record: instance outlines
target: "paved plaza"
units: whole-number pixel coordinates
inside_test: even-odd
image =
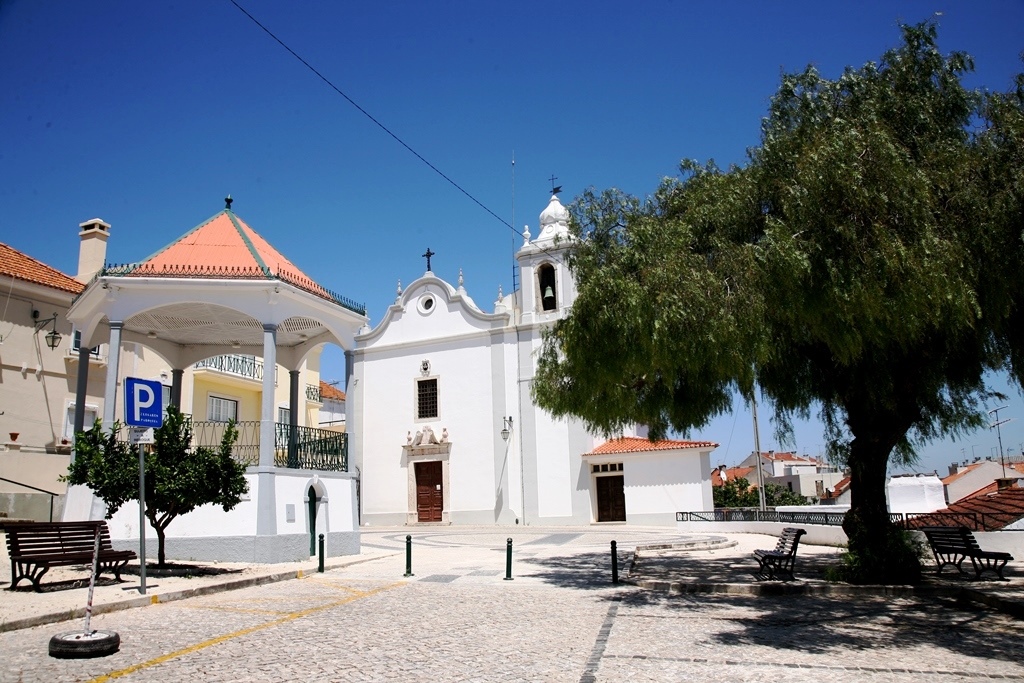
[[[1024,680],[1023,621],[990,608],[937,595],[923,597],[767,595],[669,592],[611,583],[609,541],[616,538],[624,566],[635,547],[678,536],[672,529],[648,530],[631,527],[516,529],[434,527],[411,529],[364,530],[364,555],[345,565],[293,579],[104,613],[93,618],[94,628],[118,631],[123,642],[117,654],[94,660],[57,660],[46,655],[50,636],[82,627],[80,619],[0,632],[0,681],[455,681],[931,681]],[[749,548],[770,543],[770,537],[741,534],[691,551],[690,567],[735,569],[735,585],[751,584]],[[834,557],[835,549],[801,545],[810,565]],[[405,534],[413,534],[413,576],[405,578]],[[505,580],[506,538],[513,537],[513,581]],[[37,594],[0,592],[0,605]],[[58,591],[67,599],[84,599],[83,589]],[[106,587],[127,594],[131,583]],[[1022,568],[1017,562],[1010,572],[1019,578]]]

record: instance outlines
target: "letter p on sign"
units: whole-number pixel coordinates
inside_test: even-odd
[[[131,426],[154,427],[162,427],[163,413],[162,399],[163,389],[162,384],[158,381],[152,381],[135,378],[125,378],[125,403],[126,423]]]

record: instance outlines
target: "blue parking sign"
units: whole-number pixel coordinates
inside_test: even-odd
[[[162,404],[163,388],[160,381],[153,381],[134,378],[125,378],[125,402],[126,424],[130,426],[155,427],[162,427],[163,415],[163,408]]]

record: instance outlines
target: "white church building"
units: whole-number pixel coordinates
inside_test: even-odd
[[[568,313],[577,294],[564,258],[571,241],[567,211],[555,194],[540,216],[540,233],[533,241],[528,230],[517,255],[522,288],[508,295],[499,294],[490,313],[479,308],[460,280],[455,287],[431,273],[428,249],[427,272],[401,291],[376,328],[365,327],[356,335],[347,390],[353,464],[359,471],[362,525],[441,524],[575,525],[602,522],[673,525],[676,511],[712,509],[710,454],[718,444],[698,441],[649,441],[642,428],[611,440],[589,432],[579,420],[555,418],[534,404],[531,387],[543,330]]]

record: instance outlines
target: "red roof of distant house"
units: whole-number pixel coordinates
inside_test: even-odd
[[[851,477],[844,477],[843,479],[839,480],[831,490],[831,496],[828,498],[837,498],[849,488],[851,483]]]
[[[32,283],[75,294],[80,293],[86,286],[67,275],[3,243],[0,243],[0,275],[11,277]]]
[[[277,279],[361,313],[365,313],[365,307],[338,296],[316,283],[229,209],[225,209],[149,257],[140,263],[106,268],[104,274],[138,277],[215,278],[251,280]]]
[[[933,514],[950,515],[959,515],[952,519],[940,519],[939,524],[945,526],[965,526],[974,530],[992,530],[1001,528],[1024,517],[1024,488],[1012,487],[1005,490],[976,495],[959,501],[942,510],[938,510]],[[916,528],[935,525],[936,519],[923,516],[909,520],[909,525]]]
[[[817,465],[817,461],[811,458],[797,455],[791,452],[762,452],[761,456],[766,459],[771,460],[810,464]]]
[[[667,440],[652,441],[646,438],[636,437],[621,437],[609,441],[599,446],[589,453],[583,455],[589,455],[612,454],[642,452],[661,450],[712,448],[718,447],[717,443],[702,441],[689,441]]]
[[[327,400],[345,401],[346,393],[338,389],[333,385],[321,380],[319,381],[321,398]]]
[[[726,478],[731,481],[740,478],[747,478],[749,483],[748,475],[754,471],[755,467],[735,467],[726,469]],[[711,474],[711,480],[712,486],[722,486],[724,482],[722,481],[720,469],[715,468]]]

